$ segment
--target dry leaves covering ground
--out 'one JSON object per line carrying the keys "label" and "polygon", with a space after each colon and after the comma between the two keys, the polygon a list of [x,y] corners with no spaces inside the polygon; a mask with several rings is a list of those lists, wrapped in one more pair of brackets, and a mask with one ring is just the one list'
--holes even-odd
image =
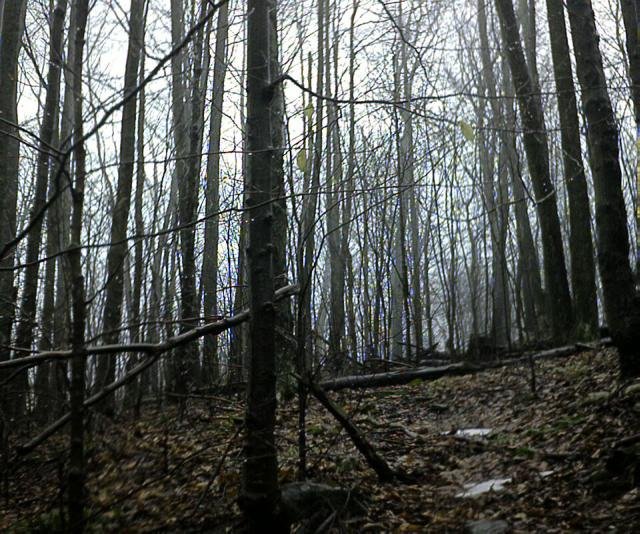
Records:
{"label": "dry leaves covering ground", "polygon": [[[529,369],[513,366],[468,376],[444,378],[436,381],[334,395],[391,465],[410,475],[410,482],[380,484],[330,416],[312,400],[308,422],[310,478],[349,489],[362,507],[360,512],[350,516],[336,512],[324,523],[325,530],[337,532],[461,532],[469,519],[505,519],[515,532],[640,532],[640,455],[637,444],[611,453],[614,443],[640,432],[640,383],[621,384],[617,381],[614,350],[609,349],[536,364],[538,395],[534,398],[529,387]],[[241,461],[242,403],[237,399],[218,398],[191,400],[184,418],[178,418],[174,408],[146,405],[138,421],[123,415],[116,421],[93,417],[88,451],[90,532],[232,532],[239,521],[238,497]],[[0,532],[50,532],[60,527],[65,475],[65,439],[62,435],[27,457],[10,463],[0,509]],[[297,459],[296,406],[294,401],[280,405],[278,437],[282,482],[294,481]],[[459,495],[472,483],[504,478],[512,479],[499,491],[492,491],[473,497]],[[492,431],[486,436],[456,435],[457,429],[486,428]]]}

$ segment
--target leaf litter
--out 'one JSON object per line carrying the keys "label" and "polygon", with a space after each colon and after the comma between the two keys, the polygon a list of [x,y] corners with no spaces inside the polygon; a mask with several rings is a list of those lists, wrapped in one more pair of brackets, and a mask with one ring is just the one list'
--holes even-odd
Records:
{"label": "leaf litter", "polygon": [[[410,475],[409,482],[380,484],[345,434],[315,400],[311,399],[307,421],[308,478],[352,490],[363,503],[363,512],[356,517],[341,518],[337,513],[322,524],[326,532],[428,532],[461,531],[469,521],[504,520],[514,532],[633,531],[640,525],[640,451],[631,438],[640,431],[640,386],[618,381],[615,349],[605,349],[537,363],[539,389],[534,397],[529,390],[528,368],[511,366],[467,376],[441,378],[437,381],[332,394],[392,467]],[[126,413],[113,421],[94,414],[90,422],[91,436],[86,445],[89,532],[117,532],[196,531],[233,532],[241,519],[237,501],[241,483],[243,402],[237,398],[191,399],[182,418],[174,406],[145,405],[139,418]],[[11,463],[6,474],[7,487],[0,505],[0,530],[12,532],[49,532],[64,526],[66,437],[62,434],[31,455]],[[281,483],[297,480],[297,404],[294,400],[280,404],[277,425]],[[630,448],[615,448],[625,438],[632,443]]]}

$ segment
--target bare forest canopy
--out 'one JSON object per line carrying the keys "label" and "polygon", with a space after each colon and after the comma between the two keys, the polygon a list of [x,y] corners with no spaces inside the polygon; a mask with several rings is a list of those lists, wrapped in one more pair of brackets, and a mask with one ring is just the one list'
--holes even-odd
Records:
{"label": "bare forest canopy", "polygon": [[2,466],[29,453],[62,430],[69,432],[64,496],[69,531],[87,527],[86,468],[89,419],[141,411],[152,399],[176,405],[181,418],[193,396],[245,394],[243,487],[239,501],[246,531],[286,531],[293,518],[282,513],[274,432],[277,397],[298,397],[299,476],[306,477],[305,413],[311,395],[334,416],[381,479],[403,481],[326,390],[406,383],[525,362],[530,368],[532,392],[536,393],[535,361],[547,356],[565,356],[606,336],[617,348],[622,379],[640,376],[640,57],[639,0],[129,0],[0,0],[0,421]]}

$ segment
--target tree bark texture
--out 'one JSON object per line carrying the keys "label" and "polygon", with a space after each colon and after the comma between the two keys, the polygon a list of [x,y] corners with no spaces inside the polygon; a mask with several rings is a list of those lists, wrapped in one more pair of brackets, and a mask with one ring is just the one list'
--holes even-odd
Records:
{"label": "tree bark texture", "polygon": [[[135,164],[137,98],[131,98],[123,105],[120,136],[120,149],[118,171],[118,182],[111,223],[110,244],[107,256],[108,282],[106,288],[103,322],[104,340],[105,344],[118,343],[119,331],[122,315],[125,258],[128,252],[128,245],[126,241]],[[140,60],[144,15],[143,10],[144,0],[132,0],[129,41],[124,80],[124,96],[130,94],[137,85]],[[115,380],[115,359],[99,362],[97,384],[99,388]],[[104,410],[110,414],[114,409],[114,398],[107,398],[104,404]]]}
{"label": "tree bark texture", "polygon": [[[17,124],[17,98],[18,60],[24,28],[26,0],[15,0],[4,4],[1,29],[2,41],[0,45],[0,223],[0,247],[11,241],[16,235],[16,217],[19,161],[20,147],[17,128],[13,125]],[[16,290],[14,286],[14,274],[12,270],[0,271],[0,361],[10,359],[9,349],[5,348],[11,346],[11,333],[15,314]],[[4,257],[0,257],[0,268],[12,268],[15,262],[15,249],[11,249]]]}
{"label": "tree bark texture", "polygon": [[[214,316],[218,314],[217,297],[219,220],[217,213],[219,209],[220,163],[221,158],[220,151],[222,111],[227,63],[228,14],[229,8],[227,3],[220,7],[217,20],[212,95],[212,108],[209,126],[207,168],[205,188],[205,214],[207,218],[205,224],[204,251],[202,277],[204,300],[204,316]],[[203,360],[203,384],[210,384],[217,380],[219,373],[217,338],[209,337],[204,339]]]}
{"label": "tree bark texture", "polygon": [[591,218],[587,184],[583,164],[575,90],[562,0],[547,0],[547,9],[553,65],[561,130],[561,137],[565,182],[567,188],[569,207],[569,246],[571,261],[571,273],[575,318],[575,332],[579,339],[591,339],[597,334],[598,318],[594,254],[591,230]]}
{"label": "tree bark texture", "polygon": [[250,358],[247,395],[245,455],[241,501],[247,532],[275,532],[284,531],[277,518],[279,500],[277,452],[274,437],[276,401],[275,346],[274,256],[273,215],[272,197],[273,155],[271,124],[271,106],[274,95],[270,74],[272,49],[270,39],[274,38],[270,18],[270,9],[276,9],[275,2],[248,0],[247,5],[247,167],[246,171],[247,205],[249,212],[249,231],[247,252],[251,317],[250,328]]}
{"label": "tree bark texture", "polygon": [[556,201],[556,193],[550,179],[548,147],[545,122],[539,98],[539,88],[533,83],[526,63],[513,8],[512,0],[496,0],[502,35],[519,105],[524,132],[523,138],[539,216],[543,249],[543,261],[547,296],[551,317],[552,334],[555,341],[566,340],[572,333],[572,308],[565,263],[562,239]]}
{"label": "tree bark texture", "polygon": [[640,359],[637,354],[640,343],[640,305],[634,283],[629,257],[629,238],[626,211],[622,190],[622,176],[619,158],[619,134],[606,83],[593,10],[590,0],[568,0],[567,5],[576,62],[577,74],[581,89],[582,102],[587,124],[591,166],[594,184],[598,260],[603,290],[605,315],[614,342],[619,350],[622,376],[640,376]]}
{"label": "tree bark texture", "polygon": [[71,243],[76,245],[68,257],[71,283],[72,318],[70,343],[72,348],[70,402],[70,439],[68,485],[68,507],[70,532],[83,533],[85,524],[84,507],[86,498],[85,489],[86,468],[85,463],[84,438],[85,428],[84,418],[85,412],[84,407],[86,360],[85,337],[85,297],[80,248],[82,233],[85,180],[85,154],[83,122],[83,82],[82,78],[83,72],[85,36],[89,6],[89,0],[77,0],[76,18],[72,25],[74,32],[73,37],[75,44],[73,72],[74,117],[74,145],[75,175],[73,195],[73,211],[71,227]]}

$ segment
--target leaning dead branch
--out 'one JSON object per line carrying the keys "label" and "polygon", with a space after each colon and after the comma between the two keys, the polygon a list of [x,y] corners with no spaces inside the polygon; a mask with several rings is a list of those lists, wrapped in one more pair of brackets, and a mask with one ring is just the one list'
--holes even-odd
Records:
{"label": "leaning dead branch", "polygon": [[[175,348],[205,335],[214,335],[245,321],[250,317],[248,310],[244,310],[232,317],[196,328],[174,337],[170,338],[159,344],[141,344],[110,346],[116,348],[112,353],[133,351],[151,354],[127,373],[84,401],[84,407],[89,408],[132,380],[152,365],[162,354]],[[70,418],[70,413],[66,413],[33,439],[17,448],[17,454],[26,455],[66,425]],[[288,285],[275,292],[276,301],[298,293],[298,285]],[[87,354],[103,354],[106,352],[96,352],[95,350],[105,347],[87,348]],[[47,360],[39,359],[34,365]]]}
{"label": "leaning dead branch", "polygon": [[[231,317],[226,318],[197,327],[170,338],[160,343],[155,344],[147,343],[117,344],[113,345],[89,346],[86,350],[86,355],[112,355],[129,352],[158,355],[207,335],[217,335],[248,320],[250,316],[248,308]],[[43,352],[33,355],[0,362],[0,369],[20,367],[27,368],[39,365],[48,361],[57,361],[70,359],[72,355],[72,350],[60,350]],[[275,300],[278,301],[296,294],[300,288],[296,283],[279,289],[275,293]]]}
{"label": "leaning dead branch", "polygon": [[366,460],[368,464],[376,473],[381,482],[389,482],[401,477],[401,474],[394,472],[383,457],[378,454],[377,452],[357,427],[349,418],[342,408],[328,397],[322,387],[315,383],[297,377],[309,390],[323,406],[326,410],[327,409],[346,431],[353,443]]}

